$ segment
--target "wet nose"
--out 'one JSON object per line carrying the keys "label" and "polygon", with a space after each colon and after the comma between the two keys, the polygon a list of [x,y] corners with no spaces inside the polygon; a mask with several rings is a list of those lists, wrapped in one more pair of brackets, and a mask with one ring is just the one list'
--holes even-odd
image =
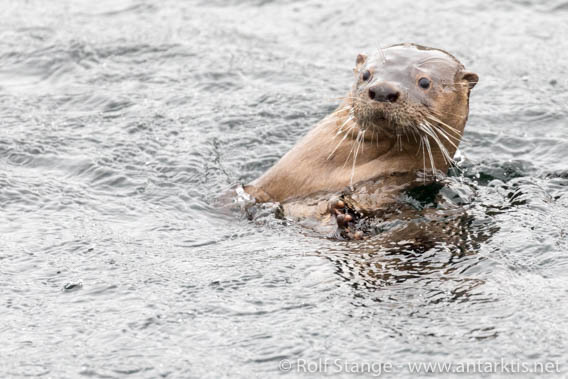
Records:
{"label": "wet nose", "polygon": [[395,102],[399,99],[400,95],[400,91],[394,84],[386,82],[382,82],[373,86],[369,88],[368,92],[371,99],[376,101],[383,102]]}

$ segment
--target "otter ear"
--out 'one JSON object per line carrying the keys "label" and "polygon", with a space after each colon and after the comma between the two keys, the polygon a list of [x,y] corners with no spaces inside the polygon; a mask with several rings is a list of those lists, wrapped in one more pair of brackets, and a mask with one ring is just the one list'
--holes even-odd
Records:
{"label": "otter ear", "polygon": [[355,71],[358,72],[367,59],[367,55],[362,53],[360,54],[358,54],[356,60],[356,64]]}
{"label": "otter ear", "polygon": [[473,89],[478,82],[479,80],[479,78],[477,74],[472,72],[462,72],[461,75],[461,79],[466,81],[468,82],[468,86],[470,90]]}

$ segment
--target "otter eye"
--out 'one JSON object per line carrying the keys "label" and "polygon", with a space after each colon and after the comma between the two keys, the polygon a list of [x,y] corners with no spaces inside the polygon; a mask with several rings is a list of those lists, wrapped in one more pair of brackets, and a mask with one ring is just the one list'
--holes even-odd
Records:
{"label": "otter eye", "polygon": [[418,82],[419,86],[424,89],[428,89],[430,86],[431,82],[428,78],[422,77]]}
{"label": "otter eye", "polygon": [[365,81],[369,80],[369,79],[371,76],[371,74],[369,70],[367,70],[363,72],[362,76],[362,80]]}

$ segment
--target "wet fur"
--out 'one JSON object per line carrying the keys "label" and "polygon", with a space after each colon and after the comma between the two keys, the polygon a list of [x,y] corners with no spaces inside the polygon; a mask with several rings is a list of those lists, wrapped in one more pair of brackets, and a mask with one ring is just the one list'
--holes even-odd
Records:
{"label": "wet fur", "polygon": [[[417,182],[417,178],[435,177],[438,171],[446,172],[459,145],[468,116],[470,91],[477,81],[477,75],[465,71],[463,65],[452,56],[441,50],[407,44],[392,46],[383,50],[373,61],[362,55],[358,55],[354,71],[355,82],[351,91],[333,113],[322,120],[278,162],[262,176],[244,188],[259,202],[281,202],[286,215],[297,218],[328,218],[324,200],[332,193],[337,193],[349,188],[352,194],[364,188],[363,183],[373,183],[374,189],[367,198],[367,208],[379,208],[394,201],[402,189]],[[413,75],[403,73],[398,83],[406,84],[406,92],[396,104],[378,103],[367,96],[368,86],[361,78],[362,70],[381,70],[398,69],[397,60],[402,65],[412,63],[408,70],[419,72],[428,72],[436,86],[428,93],[412,87]]]}

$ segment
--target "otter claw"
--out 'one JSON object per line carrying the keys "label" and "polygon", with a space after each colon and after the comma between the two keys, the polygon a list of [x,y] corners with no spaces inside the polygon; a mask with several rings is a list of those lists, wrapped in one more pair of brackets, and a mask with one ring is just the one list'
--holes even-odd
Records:
{"label": "otter claw", "polygon": [[350,222],[354,221],[353,215],[349,214],[344,201],[334,196],[329,202],[328,209],[331,215],[335,217],[336,222],[337,226],[337,234],[342,237],[350,239],[354,239],[359,240],[363,238],[363,231],[353,231],[349,224]]}
{"label": "otter claw", "polygon": [[345,203],[340,199],[336,197],[334,197],[329,201],[328,210],[333,214],[339,214],[341,213],[341,209],[345,207]]}

